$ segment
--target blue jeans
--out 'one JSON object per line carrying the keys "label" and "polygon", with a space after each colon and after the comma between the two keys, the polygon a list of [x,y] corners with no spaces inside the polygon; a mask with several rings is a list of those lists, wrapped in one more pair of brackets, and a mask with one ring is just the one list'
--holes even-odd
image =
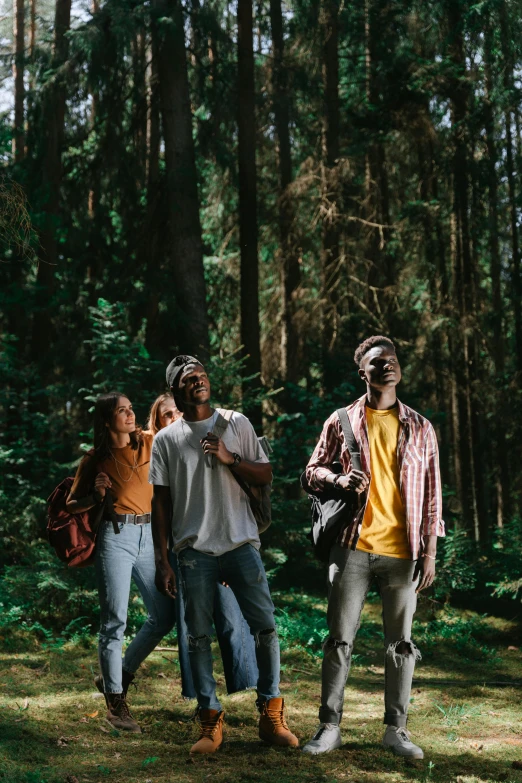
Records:
{"label": "blue jeans", "polygon": [[[227,690],[229,694],[257,687],[258,671],[254,641],[234,594],[230,588],[217,584],[214,605],[214,623],[223,663],[223,668]],[[185,618],[185,606],[183,582],[179,577],[179,570],[176,556],[173,556],[173,566],[176,573],[178,588],[176,606],[176,617],[179,655],[182,680],[182,694],[189,698],[196,698],[196,692],[193,683],[189,658],[188,633]]]}
{"label": "blue jeans", "polygon": [[216,683],[213,676],[211,641],[213,630],[213,613],[215,596],[219,582],[225,581],[233,592],[254,639],[258,671],[257,691],[260,699],[267,700],[279,696],[280,654],[274,618],[274,610],[264,569],[259,552],[249,543],[217,557],[188,548],[181,551],[178,556],[185,598],[185,620],[187,624],[191,670],[200,708],[222,710],[216,695]]}
{"label": "blue jeans", "polygon": [[123,669],[133,674],[168,632],[173,628],[176,619],[175,602],[159,593],[155,586],[155,563],[152,537],[150,524],[141,525],[119,524],[120,533],[116,535],[110,522],[103,522],[97,539],[96,568],[100,606],[99,658],[105,693],[122,693],[122,651],[130,592],[131,578],[135,580],[148,613],[146,621],[128,647],[123,658]]}
{"label": "blue jeans", "polygon": [[[119,694],[122,690],[122,668],[132,674],[178,621],[178,644],[182,689],[182,695],[187,698],[196,698],[188,652],[188,636],[184,619],[185,608],[181,588],[176,602],[170,598],[162,596],[155,587],[155,563],[150,525],[137,526],[120,524],[120,534],[115,535],[111,523],[103,523],[98,536],[96,563],[101,619],[99,639],[99,656],[105,691]],[[230,589],[219,585],[216,594],[214,613],[220,646],[223,652],[224,673],[229,693],[255,687],[258,677],[254,643],[236,600]],[[148,612],[148,618],[128,648],[122,663],[122,650],[127,617],[131,578],[135,580]],[[171,564],[178,574],[177,559],[172,554]]]}

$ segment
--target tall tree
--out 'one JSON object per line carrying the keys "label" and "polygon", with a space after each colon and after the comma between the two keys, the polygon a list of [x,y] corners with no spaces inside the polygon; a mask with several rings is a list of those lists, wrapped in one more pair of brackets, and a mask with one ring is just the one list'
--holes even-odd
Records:
{"label": "tall tree", "polygon": [[[240,302],[241,324],[241,341],[244,349],[246,375],[251,377],[261,373],[260,329],[259,314],[259,271],[258,248],[256,147],[255,92],[254,69],[252,0],[238,0],[237,6],[238,88],[237,116],[238,122],[239,224],[241,285]],[[248,414],[255,426],[260,427],[262,423],[262,412],[259,404],[249,404],[247,408]],[[258,380],[245,382],[244,392],[260,384]]]}
{"label": "tall tree", "polygon": [[[165,149],[166,183],[168,203],[168,222],[171,239],[170,256],[176,283],[175,292],[178,310],[176,322],[180,334],[177,342],[184,351],[197,353],[203,361],[209,356],[209,340],[201,229],[199,210],[198,181],[195,158],[185,42],[183,11],[180,0],[154,0],[153,5],[154,14],[152,32],[156,39],[160,101]],[[165,339],[166,344],[174,342],[168,334]]]}
{"label": "tall tree", "polygon": [[522,372],[522,281],[517,206],[516,177],[513,142],[513,112],[514,96],[513,73],[514,68],[512,46],[506,3],[502,2],[500,6],[500,25],[503,60],[502,79],[504,91],[504,111],[506,166],[508,185],[510,219],[511,227],[512,259],[511,279],[512,302],[515,326],[515,342],[518,373]]}
{"label": "tall tree", "polygon": [[321,253],[323,316],[322,333],[323,373],[325,388],[331,390],[337,379],[335,353],[336,342],[339,336],[338,309],[340,274],[340,230],[339,225],[340,195],[338,162],[340,151],[339,62],[339,0],[324,0],[322,11],[323,15],[323,56],[322,60],[324,99],[323,158],[323,212],[322,249]]}
{"label": "tall tree", "polygon": [[454,68],[449,80],[449,90],[452,119],[454,154],[453,161],[453,206],[455,222],[455,237],[453,255],[456,304],[460,324],[462,352],[453,358],[459,389],[459,446],[461,454],[461,494],[465,518],[469,523],[476,541],[484,540],[487,530],[485,515],[481,504],[480,455],[478,448],[478,398],[473,394],[478,382],[477,349],[474,326],[477,306],[476,279],[472,255],[469,216],[469,152],[468,119],[469,89],[464,48],[463,21],[461,3],[447,0],[448,24],[450,31],[449,56]]}
{"label": "tall tree", "polygon": [[14,92],[14,119],[13,142],[13,151],[15,162],[20,162],[24,156],[25,148],[25,132],[24,128],[25,114],[24,110],[25,90],[24,82],[25,64],[25,0],[16,0],[14,18],[14,42],[15,48],[13,66]]}
{"label": "tall tree", "polygon": [[56,0],[54,24],[54,38],[51,65],[52,74],[44,88],[41,125],[42,140],[41,159],[41,197],[43,201],[43,211],[42,224],[39,234],[40,238],[40,251],[36,285],[35,309],[32,328],[31,355],[33,361],[45,367],[49,366],[45,356],[51,342],[52,314],[53,310],[51,303],[54,289],[55,273],[58,262],[58,242],[57,233],[60,217],[60,188],[62,180],[62,155],[66,102],[66,84],[64,66],[68,58],[69,44],[68,33],[70,28],[71,0]]}
{"label": "tall tree", "polygon": [[287,65],[285,61],[284,26],[281,0],[270,0],[270,14],[273,51],[272,81],[273,107],[278,146],[279,189],[278,204],[282,291],[281,369],[281,378],[294,384],[298,382],[299,362],[299,342],[297,325],[295,319],[297,294],[300,283],[300,272],[298,255],[292,231],[294,218],[293,200],[289,188],[292,181],[292,164],[290,134],[290,114]]}
{"label": "tall tree", "polygon": [[[497,168],[498,164],[497,140],[495,136],[494,97],[493,49],[494,21],[490,14],[486,21],[484,39],[485,99],[483,103],[484,122],[487,153],[487,159],[489,242],[491,288],[492,356],[496,372],[502,389],[505,370],[505,356],[502,290],[501,284],[502,270],[500,245],[499,240],[500,236]],[[497,422],[495,437],[495,450],[496,476],[495,484],[497,525],[501,527],[510,514],[510,493],[509,464],[503,436],[505,430],[503,398],[501,390],[496,399],[495,417]]]}

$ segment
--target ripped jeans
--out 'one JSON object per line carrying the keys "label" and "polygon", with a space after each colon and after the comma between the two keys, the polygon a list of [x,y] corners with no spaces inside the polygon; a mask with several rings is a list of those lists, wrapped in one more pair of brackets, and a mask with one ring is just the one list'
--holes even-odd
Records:
{"label": "ripped jeans", "polygon": [[211,646],[213,627],[214,597],[219,582],[226,582],[233,591],[245,619],[255,640],[256,657],[259,674],[257,685],[257,693],[260,700],[267,700],[279,696],[280,656],[279,644],[275,628],[274,609],[263,564],[259,552],[250,544],[245,544],[220,556],[209,555],[190,548],[183,549],[178,554],[178,561],[183,584],[185,600],[185,620],[188,632],[189,657],[199,708],[222,710],[216,695],[216,683],[214,679]]}
{"label": "ripped jeans", "polygon": [[421,655],[411,640],[411,628],[417,601],[415,590],[416,584],[412,581],[415,565],[414,561],[372,554],[357,550],[352,550],[334,545],[330,557],[328,577],[329,599],[327,616],[329,636],[325,643],[322,670],[322,692],[319,718],[321,722],[339,724],[343,715],[344,689],[349,672],[354,640],[359,627],[361,614],[370,585],[375,578],[381,596],[385,651],[385,705],[384,724],[400,727],[406,726],[413,674],[416,661]]}

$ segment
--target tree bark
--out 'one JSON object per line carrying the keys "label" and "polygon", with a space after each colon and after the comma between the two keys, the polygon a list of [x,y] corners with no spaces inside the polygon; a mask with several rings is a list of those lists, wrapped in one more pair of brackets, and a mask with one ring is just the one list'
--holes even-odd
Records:
{"label": "tree bark", "polygon": [[132,43],[133,73],[133,129],[135,156],[137,173],[136,184],[139,193],[144,187],[146,180],[147,154],[147,113],[148,109],[147,102],[146,73],[146,45],[144,32],[140,31],[136,34]]}
{"label": "tree bark", "polygon": [[289,96],[285,63],[283,18],[281,0],[270,0],[270,14],[273,51],[272,83],[274,116],[278,145],[279,191],[278,206],[282,292],[281,366],[280,371],[282,380],[293,384],[297,383],[300,354],[298,332],[295,321],[296,301],[297,292],[300,284],[300,274],[299,261],[292,235],[292,228],[294,213],[290,194],[288,189],[292,181],[292,165],[289,123]]}
{"label": "tree bark", "polygon": [[[209,357],[209,340],[198,190],[186,54],[182,6],[180,0],[154,0],[153,34],[157,43],[160,102],[165,148],[166,182],[171,243],[171,261],[176,281],[175,292],[178,310],[176,322],[179,336],[179,343],[183,352],[196,353],[203,362]],[[165,342],[172,343],[170,335]]]}
{"label": "tree bark", "polygon": [[339,33],[338,26],[339,4],[338,0],[324,0],[323,47],[324,126],[323,133],[323,207],[325,214],[323,221],[321,263],[322,268],[323,306],[322,343],[323,365],[323,377],[325,389],[330,392],[339,379],[337,372],[339,363],[335,358],[335,350],[338,333],[338,309],[340,274],[340,249],[338,161],[340,152],[339,133],[340,119],[339,96],[339,56],[338,47]]}
{"label": "tree bark", "polygon": [[146,306],[145,315],[147,320],[146,335],[146,346],[151,350],[160,338],[158,320],[161,285],[159,271],[159,259],[164,255],[161,251],[162,243],[162,231],[158,219],[161,198],[160,163],[161,130],[160,121],[160,106],[157,39],[153,37],[151,43],[151,62],[149,74],[148,98],[147,161],[147,206],[145,224],[146,230],[142,238],[144,262],[147,270],[147,278],[150,282],[150,292]]}
{"label": "tree bark", "polygon": [[[261,366],[259,310],[259,278],[257,210],[256,143],[255,95],[252,0],[238,0],[237,7],[238,41],[238,157],[240,258],[241,282],[240,302],[241,316],[241,338],[245,359],[245,376],[260,376]],[[262,427],[262,411],[260,405],[247,402],[245,409],[255,427]],[[255,378],[243,384],[244,394],[259,386],[259,379]]]}
{"label": "tree bark", "polygon": [[463,24],[459,5],[451,0],[447,3],[450,33],[449,53],[457,75],[449,78],[449,88],[453,133],[454,154],[453,159],[453,207],[455,216],[456,238],[454,258],[455,272],[455,289],[462,341],[462,354],[454,357],[455,372],[458,379],[460,444],[461,454],[461,498],[464,516],[477,542],[485,540],[487,532],[486,520],[481,505],[478,444],[478,420],[479,414],[478,401],[474,393],[478,380],[477,355],[474,332],[474,322],[476,310],[475,273],[473,267],[469,218],[469,178],[467,118],[468,114],[468,89],[463,37]]}
{"label": "tree bark", "polygon": [[520,252],[517,219],[517,198],[513,149],[512,116],[513,94],[514,86],[512,82],[513,64],[513,56],[509,23],[505,2],[500,7],[500,26],[503,56],[503,87],[508,100],[508,104],[504,114],[505,132],[506,170],[508,186],[512,249],[511,287],[515,329],[516,359],[516,366],[518,373],[522,373],[522,286]]}
{"label": "tree bark", "polygon": [[52,319],[52,300],[55,278],[55,269],[58,263],[57,227],[59,222],[60,190],[62,175],[62,154],[66,101],[66,86],[63,67],[67,60],[69,46],[67,34],[70,28],[71,0],[56,0],[55,13],[53,51],[51,65],[54,73],[53,80],[45,86],[42,111],[42,195],[46,199],[43,208],[43,223],[40,233],[40,248],[31,344],[31,356],[33,361],[44,367],[44,377],[49,366],[46,356],[51,341]]}
{"label": "tree bark", "polygon": [[13,68],[14,90],[14,116],[13,139],[13,151],[15,162],[19,163],[23,158],[25,153],[25,131],[24,127],[25,115],[24,109],[25,93],[24,79],[25,65],[25,0],[16,0],[14,18],[14,42],[15,46]]}
{"label": "tree bark", "polygon": [[[495,134],[495,123],[492,98],[494,87],[493,72],[493,27],[491,18],[487,21],[484,37],[485,95],[483,105],[487,155],[489,244],[491,287],[491,316],[493,337],[492,356],[498,381],[502,384],[505,370],[505,352],[503,318],[503,308],[501,284],[501,260],[499,242],[498,197],[498,182],[497,175],[498,155]],[[498,527],[503,527],[504,519],[510,517],[510,484],[508,456],[504,441],[505,427],[503,390],[502,385],[496,392],[495,431],[495,459],[496,519]]]}

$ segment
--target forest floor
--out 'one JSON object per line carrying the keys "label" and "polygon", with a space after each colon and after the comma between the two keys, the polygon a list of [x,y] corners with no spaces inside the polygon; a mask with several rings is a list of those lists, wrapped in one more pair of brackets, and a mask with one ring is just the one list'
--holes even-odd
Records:
{"label": "forest floor", "polygon": [[[425,600],[415,639],[425,656],[418,666],[412,694],[409,726],[413,738],[425,751],[425,760],[407,763],[382,748],[383,670],[379,651],[380,607],[375,599],[367,605],[355,650],[356,656],[346,691],[346,712],[342,727],[344,744],[336,753],[314,758],[297,751],[264,747],[257,738],[257,720],[252,691],[223,698],[227,727],[225,744],[214,756],[191,758],[188,751],[198,732],[192,720],[195,703],[182,701],[176,652],[156,650],[139,672],[137,692],[130,695],[132,712],[143,728],[142,736],[118,733],[106,722],[103,700],[93,686],[92,675],[96,666],[95,642],[91,639],[75,645],[28,647],[26,652],[0,652],[0,783],[202,783],[209,780],[218,783],[292,783],[303,780],[313,783],[406,783],[412,781],[466,783],[494,782],[522,783],[522,688],[522,656],[520,632],[514,622],[441,608],[435,612]],[[316,729],[320,689],[320,658],[303,644],[293,644],[283,626],[282,684],[289,724],[303,745]],[[282,626],[291,615],[292,602],[305,600],[303,619],[325,613],[317,598],[279,595]],[[223,678],[216,660],[217,682],[223,687]]]}

